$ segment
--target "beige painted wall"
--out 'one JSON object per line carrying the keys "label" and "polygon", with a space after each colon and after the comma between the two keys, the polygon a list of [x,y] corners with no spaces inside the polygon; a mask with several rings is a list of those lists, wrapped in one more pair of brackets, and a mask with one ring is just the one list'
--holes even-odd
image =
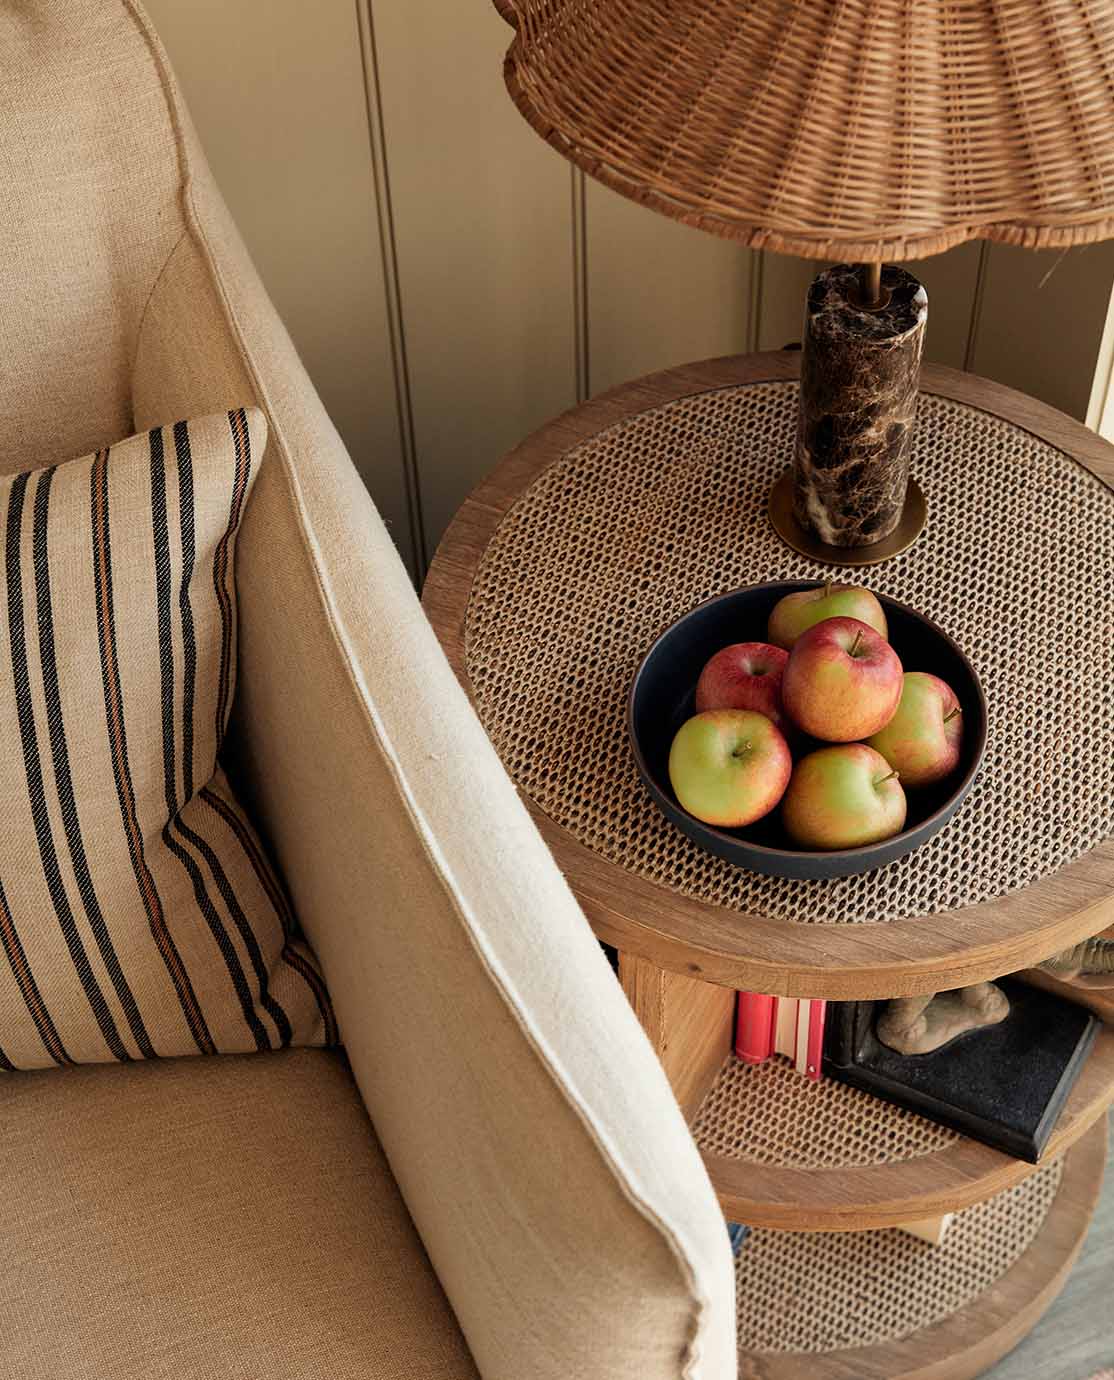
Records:
{"label": "beige painted wall", "polygon": [[[464,494],[520,437],[579,398],[650,370],[702,357],[798,341],[804,292],[817,265],[749,251],[671,222],[583,179],[529,130],[504,94],[500,66],[511,33],[486,0],[146,0],[185,90],[219,182],[291,335],[417,579]],[[975,242],[912,266],[930,293],[929,359],[989,375],[1085,417],[1114,279],[1114,244],[1040,255]]]}

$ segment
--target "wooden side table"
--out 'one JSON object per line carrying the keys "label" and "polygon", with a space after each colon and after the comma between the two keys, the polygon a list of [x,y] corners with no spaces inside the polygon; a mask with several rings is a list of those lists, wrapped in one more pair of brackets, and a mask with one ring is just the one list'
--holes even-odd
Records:
{"label": "wooden side table", "polygon": [[[638,380],[563,415],[516,448],[464,503],[439,548],[423,602],[454,667],[599,937],[619,949],[621,982],[668,1073],[728,1217],[755,1227],[739,1259],[739,1330],[742,1373],[750,1377],[957,1377],[977,1375],[1028,1331],[1062,1286],[1084,1236],[1102,1180],[1106,1109],[1114,1098],[1114,1028],[1102,1031],[1038,1168],[829,1080],[812,1086],[777,1062],[743,1066],[731,1053],[735,990],[838,999],[882,998],[951,988],[1025,968],[1114,922],[1114,581],[1114,449],[1077,423],[1032,399],[962,372],[925,369],[914,468],[929,500],[929,529],[916,547],[867,574],[866,582],[924,610],[958,639],[980,669],[992,711],[985,772],[953,822],[915,854],[871,875],[822,884],[759,878],[702,853],[656,813],[637,778],[622,731],[626,691],[642,651],[666,623],[707,596],[757,580],[821,578],[828,572],[782,546],[767,527],[765,497],[791,452],[798,356],[758,355],[699,364]],[[953,1211],[960,1214],[941,1248],[884,1228]]]}

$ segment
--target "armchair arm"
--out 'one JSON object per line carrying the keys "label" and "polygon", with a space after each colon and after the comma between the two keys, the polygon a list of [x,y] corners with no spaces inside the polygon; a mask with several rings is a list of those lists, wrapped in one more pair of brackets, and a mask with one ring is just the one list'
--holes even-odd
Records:
{"label": "armchair arm", "polygon": [[188,231],[164,269],[146,312],[133,379],[137,426],[255,399],[268,413],[271,439],[239,541],[240,666],[237,735],[256,804],[329,983],[356,1080],[413,1217],[485,1380],[727,1380],[735,1375],[732,1266],[722,1216],[666,1080],[580,913],[441,653],[389,538],[254,274],[187,126],[182,138]]}

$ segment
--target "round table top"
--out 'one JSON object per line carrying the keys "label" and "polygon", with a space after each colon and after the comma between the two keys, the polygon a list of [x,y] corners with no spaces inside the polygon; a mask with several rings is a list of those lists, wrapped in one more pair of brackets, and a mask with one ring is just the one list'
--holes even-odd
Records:
{"label": "round table top", "polygon": [[635,772],[623,725],[629,678],[661,628],[707,596],[764,580],[821,578],[832,572],[783,546],[768,526],[764,499],[791,455],[799,354],[770,354],[710,361],[637,380],[568,412],[517,446],[463,504],[438,550],[422,599],[450,660],[600,938],[665,967],[741,989],[846,1000],[938,991],[1029,966],[1114,921],[1114,492],[1114,448],[1073,420],[1025,396],[972,375],[931,367],[924,369],[912,467],[929,499],[929,527],[911,551],[850,577],[921,609],[959,640],[979,671],[990,706],[990,741],[981,779],[952,822],[913,854],[873,873],[823,883],[760,877],[703,852],[659,814]]}

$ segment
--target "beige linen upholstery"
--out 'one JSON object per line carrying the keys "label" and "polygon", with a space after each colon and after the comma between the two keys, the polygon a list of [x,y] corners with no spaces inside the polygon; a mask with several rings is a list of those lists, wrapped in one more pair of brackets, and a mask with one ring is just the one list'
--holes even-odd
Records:
{"label": "beige linen upholstery", "polygon": [[165,148],[167,103],[141,28],[126,20],[118,3],[76,0],[70,4],[14,0],[0,5],[0,166],[3,292],[0,325],[0,471],[8,473],[81,455],[131,434],[130,370],[147,295],[182,228],[176,206],[178,175],[175,163],[155,151]]}
{"label": "beige linen upholstery", "polygon": [[4,1083],[0,1141],[5,1191],[0,1196],[0,1309],[3,1319],[1,1373],[9,1380],[368,1380],[476,1380],[476,1371],[382,1155],[342,1056],[321,1050],[291,1052],[21,1075]]}
{"label": "beige linen upholstery", "polygon": [[[180,217],[175,247],[150,283],[131,382],[135,426],[257,400],[271,426],[267,455],[242,531],[237,570],[241,604],[240,696],[236,729],[241,767],[330,987],[358,1085],[412,1216],[484,1380],[728,1380],[735,1375],[732,1266],[721,1213],[668,1086],[594,939],[445,662],[384,529],[270,306],[215,190],[156,42],[137,9],[116,14],[122,31],[141,24],[166,87],[169,115],[142,158],[177,166],[183,195],[135,206],[136,221]],[[27,4],[51,23],[98,8],[91,0]],[[42,262],[19,270],[47,276],[53,252]],[[64,361],[56,360],[56,385],[65,397]],[[81,244],[80,216],[68,233]]]}

